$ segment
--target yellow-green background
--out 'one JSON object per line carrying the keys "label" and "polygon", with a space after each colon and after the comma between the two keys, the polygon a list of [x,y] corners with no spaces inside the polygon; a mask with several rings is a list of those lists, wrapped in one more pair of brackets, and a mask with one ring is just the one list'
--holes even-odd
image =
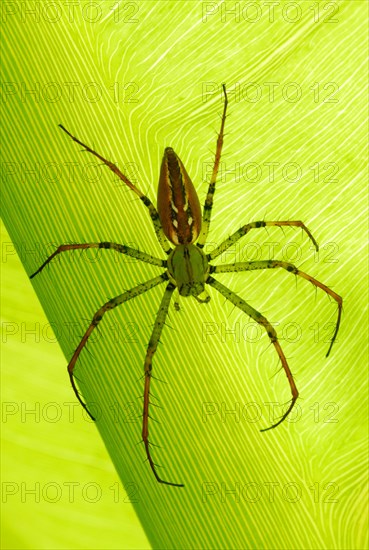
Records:
{"label": "yellow-green background", "polygon": [[[273,18],[264,3],[255,3],[238,17],[231,13],[234,2],[213,3],[214,14],[204,19],[207,2],[116,2],[120,12],[110,10],[113,2],[95,2],[100,11],[84,11],[88,2],[77,3],[72,16],[63,2],[29,2],[2,2],[2,82],[14,82],[16,94],[2,97],[2,216],[4,220],[2,258],[2,401],[16,413],[2,417],[2,489],[18,488],[18,493],[2,497],[2,547],[7,548],[295,548],[357,549],[367,546],[367,482],[366,461],[367,413],[366,261],[367,209],[367,127],[366,110],[367,2],[298,2],[302,18],[292,23],[297,7],[284,12],[285,2],[276,7]],[[283,373],[275,375],[278,363],[265,335],[256,344],[221,340],[220,333],[203,341],[204,322],[232,329],[249,321],[213,292],[211,304],[202,307],[193,300],[182,300],[180,314],[172,310],[155,362],[155,374],[168,383],[153,386],[163,408],[153,413],[162,423],[152,425],[153,441],[164,448],[154,450],[166,478],[186,484],[182,490],[155,483],[140,445],[140,421],[142,386],[142,361],[162,289],[158,288],[111,314],[97,342],[83,354],[78,371],[85,399],[100,402],[104,413],[97,426],[120,474],[118,501],[112,489],[119,479],[95,427],[76,409],[73,421],[68,420],[66,403],[75,403],[66,374],[66,360],[47,327],[50,321],[61,332],[61,349],[69,358],[79,338],[69,339],[63,323],[80,323],[80,329],[105,300],[160,272],[157,268],[125,260],[107,252],[94,263],[94,256],[66,255],[30,283],[28,277],[51,251],[50,243],[108,240],[134,244],[147,252],[160,255],[145,208],[104,169],[96,180],[83,178],[85,165],[94,161],[56,127],[61,121],[69,130],[120,165],[135,163],[141,188],[154,200],[163,147],[172,145],[183,160],[203,200],[206,189],[202,163],[212,162],[221,104],[220,83],[227,82],[230,102],[224,153],[225,169],[255,161],[262,167],[262,177],[256,183],[230,174],[218,184],[210,241],[217,242],[248,221],[260,219],[303,219],[323,248],[318,259],[300,231],[255,231],[248,242],[277,242],[275,256],[284,259],[282,246],[291,241],[301,246],[300,266],[344,297],[344,315],[337,343],[326,360],[325,324],[335,320],[335,304],[307,283],[284,272],[252,273],[218,277],[282,328],[291,321],[301,327],[302,337],[297,343],[281,340],[301,393],[302,418],[263,435],[257,430],[269,424],[265,405],[260,422],[236,421],[230,413],[222,423],[219,413],[202,422],[202,403],[213,402],[231,409],[251,402],[288,401],[289,389]],[[228,495],[222,503],[221,490],[252,483],[264,489],[258,502]],[[250,82],[259,84],[262,97],[254,102],[232,93]],[[117,341],[110,325],[125,327],[134,322],[136,342]],[[281,167],[295,161],[302,169],[302,178],[295,182],[285,180]],[[296,82],[303,92],[299,101],[287,101],[280,91],[289,82]],[[301,488],[301,499],[294,503],[283,500],[282,489],[289,482]],[[98,83],[103,93],[98,101],[85,98],[80,90],[91,82]],[[113,422],[109,405],[119,400],[125,422]],[[338,423],[327,423],[327,403],[336,403]],[[28,489],[40,483],[40,503],[24,493],[23,482]],[[219,492],[203,500],[203,483],[212,482]],[[327,178],[326,162],[340,167],[335,182]],[[84,493],[90,483],[100,487],[101,499],[94,503],[92,493]],[[267,162],[279,162],[274,182],[268,179]],[[50,101],[51,84],[56,83],[63,92],[58,100]],[[328,482],[338,489],[338,502],[329,502]],[[110,89],[116,81],[124,92],[116,103]],[[49,420],[54,402],[63,414],[55,423]],[[205,100],[202,90],[210,83],[219,91]],[[20,411],[37,406],[41,412],[39,420]],[[22,95],[22,86],[32,90],[39,84],[41,96]],[[278,82],[274,100],[270,100],[266,83]],[[54,503],[51,483],[62,489],[60,501]],[[59,168],[58,177],[43,170],[50,162]],[[17,174],[6,177],[6,163],[15,163]],[[311,325],[319,323],[320,341],[314,342]],[[24,174],[39,162],[41,177]],[[74,99],[66,93],[70,82],[77,83]],[[275,498],[271,503],[266,488],[275,483]],[[37,6],[41,9],[38,19],[25,11]],[[66,163],[76,163],[73,179],[69,177]],[[318,162],[321,172],[314,181],[312,166]],[[70,503],[67,487],[78,483]],[[40,339],[24,331],[36,326]],[[250,23],[253,17],[259,4],[261,19]],[[134,490],[137,502],[129,503],[128,493]]]}

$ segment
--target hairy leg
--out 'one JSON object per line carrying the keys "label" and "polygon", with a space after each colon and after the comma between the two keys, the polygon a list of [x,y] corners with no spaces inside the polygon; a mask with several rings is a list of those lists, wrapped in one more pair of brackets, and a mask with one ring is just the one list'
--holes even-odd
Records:
{"label": "hairy leg", "polygon": [[145,446],[147,458],[151,468],[158,482],[165,484],[179,487],[183,487],[184,485],[166,481],[159,476],[156,470],[157,465],[153,461],[150,450],[149,433],[149,425],[150,385],[152,374],[152,360],[157,348],[168,311],[170,302],[174,291],[176,287],[173,283],[168,283],[159,308],[147,350],[144,366],[144,374],[145,378],[144,393],[143,416],[142,438]]}
{"label": "hairy leg", "polygon": [[228,300],[245,313],[264,328],[267,333],[269,338],[275,349],[281,362],[290,386],[292,397],[291,402],[287,410],[278,421],[269,427],[260,431],[265,431],[276,427],[284,421],[291,411],[297,399],[299,394],[285,356],[278,340],[277,333],[266,318],[235,293],[209,275],[207,283],[213,287],[219,292]]}
{"label": "hairy leg", "polygon": [[213,200],[220,161],[223,143],[225,121],[228,102],[225,85],[223,83],[224,100],[224,104],[220,131],[217,140],[215,158],[213,170],[204,206],[201,232],[197,241],[197,245],[199,248],[203,248],[206,241],[210,225]]}
{"label": "hairy leg", "polygon": [[122,294],[111,299],[102,306],[95,314],[89,326],[77,347],[67,367],[73,389],[80,403],[94,421],[94,418],[83,401],[76,386],[73,373],[75,366],[80,354],[87,342],[91,334],[99,324],[106,312],[111,310],[120,305],[144,293],[154,287],[168,280],[167,274],[163,272],[163,274],[137,286],[127,291]]}
{"label": "hairy leg", "polygon": [[63,244],[59,246],[55,252],[49,256],[36,272],[33,273],[30,277],[31,279],[41,272],[47,264],[48,264],[60,253],[72,250],[81,250],[93,248],[104,249],[112,249],[118,252],[135,258],[141,261],[161,267],[166,268],[167,264],[166,260],[162,260],[145,253],[121,244],[109,242],[101,242],[98,243]]}
{"label": "hairy leg", "polygon": [[296,220],[298,221],[262,221],[252,222],[241,227],[227,239],[209,254],[207,255],[207,259],[210,261],[216,258],[224,252],[231,246],[248,233],[252,229],[257,229],[261,228],[274,226],[281,227],[285,226],[292,227],[301,227],[303,231],[305,231],[308,236],[313,243],[317,251],[319,247],[317,243],[309,230],[302,221]]}
{"label": "hairy leg", "polygon": [[290,263],[282,261],[272,260],[268,260],[262,261],[241,262],[232,264],[215,266],[210,266],[210,273],[217,273],[234,272],[264,269],[282,268],[295,275],[303,278],[311,282],[314,286],[323,290],[327,295],[332,297],[337,302],[338,308],[338,313],[335,330],[326,356],[329,355],[338,332],[340,324],[342,309],[342,304],[343,302],[341,297],[328,287],[308,274],[300,270]]}
{"label": "hairy leg", "polygon": [[129,187],[140,199],[148,209],[154,228],[159,243],[166,254],[170,254],[171,248],[165,235],[162,229],[158,213],[156,209],[148,197],[141,192],[119,169],[115,164],[109,161],[85,144],[72,135],[63,125],[59,124],[60,128],[71,137],[71,139],[83,147],[84,149],[98,158]]}

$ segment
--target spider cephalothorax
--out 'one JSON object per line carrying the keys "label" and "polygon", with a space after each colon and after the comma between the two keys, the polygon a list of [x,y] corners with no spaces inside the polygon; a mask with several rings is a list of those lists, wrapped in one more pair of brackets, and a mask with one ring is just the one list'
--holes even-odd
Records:
{"label": "spider cephalothorax", "polygon": [[197,297],[205,291],[205,285],[209,271],[208,262],[204,252],[194,244],[180,244],[173,249],[167,260],[168,272],[170,279],[177,285],[180,296],[192,296]]}
{"label": "spider cephalothorax", "polygon": [[340,325],[342,306],[342,298],[328,287],[290,263],[277,260],[253,261],[214,266],[209,263],[219,256],[251,230],[267,227],[300,227],[309,237],[317,250],[318,244],[302,221],[258,221],[244,224],[210,253],[206,255],[202,251],[208,235],[214,195],[222,148],[227,106],[226,88],[222,85],[225,98],[220,131],[218,136],[213,170],[202,214],[196,191],[181,161],[172,148],[165,149],[160,172],[157,207],[112,163],[81,142],[62,126],[60,126],[73,140],[98,158],[116,174],[132,191],[136,193],[148,209],[157,238],[168,259],[164,260],[121,244],[110,242],[102,242],[61,245],[31,277],[36,275],[58,254],[69,250],[95,248],[110,249],[164,269],[162,274],[129,290],[105,303],[95,314],[87,330],[78,345],[68,366],[68,370],[72,386],[78,399],[90,416],[94,419],[80,395],[76,386],[73,373],[76,362],[90,335],[101,321],[105,313],[166,281],[166,286],[149,342],[144,363],[144,392],[142,436],[148,461],[158,482],[180,487],[184,485],[163,480],[159,475],[151,454],[149,435],[150,384],[152,377],[152,363],[166,318],[173,293],[177,287],[180,296],[196,298],[201,303],[208,302],[210,298],[206,290],[206,285],[213,287],[234,305],[263,327],[276,351],[289,382],[292,398],[290,405],[279,420],[263,431],[276,427],[289,415],[298,397],[298,391],[275,330],[267,319],[242,298],[215,279],[212,275],[219,273],[281,268],[308,281],[334,299],[338,305],[338,314],[335,330],[327,354],[329,355]]}

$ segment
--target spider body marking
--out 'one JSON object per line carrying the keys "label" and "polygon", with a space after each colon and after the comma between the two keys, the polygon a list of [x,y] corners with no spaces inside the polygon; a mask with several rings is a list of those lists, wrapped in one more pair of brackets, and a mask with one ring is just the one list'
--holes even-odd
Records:
{"label": "spider body marking", "polygon": [[169,279],[178,289],[179,294],[184,297],[191,296],[197,297],[204,292],[207,276],[209,271],[207,258],[201,249],[193,244],[198,238],[201,228],[201,206],[195,188],[182,162],[171,147],[165,149],[162,161],[158,189],[158,196],[157,201],[159,218],[165,235],[174,246],[168,257],[167,263]]}
{"label": "spider body marking", "polygon": [[[291,403],[278,421],[261,431],[272,429],[282,423],[292,410],[299,394],[292,374],[275,330],[267,319],[242,298],[214,278],[217,273],[238,272],[280,268],[311,283],[336,301],[338,308],[336,327],[327,354],[331,351],[339,329],[342,309],[342,298],[327,286],[290,263],[276,260],[241,262],[213,266],[210,262],[251,231],[266,227],[301,227],[318,251],[317,243],[304,222],[297,220],[250,222],[240,227],[209,254],[205,255],[203,249],[207,239],[211,218],[211,213],[223,143],[224,128],[228,103],[225,85],[223,85],[224,104],[220,130],[217,140],[214,164],[202,215],[199,201],[194,187],[181,161],[171,147],[165,149],[160,172],[157,207],[111,162],[80,141],[61,125],[61,129],[74,141],[103,162],[111,170],[139,197],[148,211],[159,243],[167,257],[165,260],[118,243],[110,242],[96,242],[60,245],[30,277],[35,278],[56,255],[70,250],[94,248],[110,249],[164,269],[164,273],[113,298],[100,307],[91,320],[68,365],[68,372],[73,389],[79,401],[92,419],[95,420],[80,395],[74,379],[74,369],[80,354],[92,333],[109,311],[165,282],[166,286],[153,327],[144,362],[144,383],[142,437],[148,462],[157,481],[162,484],[180,487],[185,485],[164,480],[159,475],[151,453],[149,434],[150,387],[152,376],[152,360],[157,348],[173,294],[176,287],[181,296],[194,298],[202,304],[211,300],[206,290],[206,285],[211,286],[235,306],[264,328],[277,354],[287,378],[291,393]],[[175,301],[175,310],[180,308]]]}

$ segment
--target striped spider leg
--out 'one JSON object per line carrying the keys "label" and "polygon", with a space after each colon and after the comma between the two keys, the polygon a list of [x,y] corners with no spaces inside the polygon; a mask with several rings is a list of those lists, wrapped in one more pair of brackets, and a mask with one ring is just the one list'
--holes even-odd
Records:
{"label": "striped spider leg", "polygon": [[[150,386],[152,375],[152,362],[161,334],[174,290],[177,289],[180,296],[188,297],[193,296],[199,303],[206,303],[211,299],[204,288],[206,284],[211,286],[258,323],[264,327],[277,353],[287,377],[292,395],[292,401],[288,409],[279,421],[266,429],[274,428],[284,420],[291,411],[298,396],[298,391],[275,331],[267,319],[236,294],[217,281],[211,274],[234,271],[245,271],[280,267],[306,279],[335,299],[338,304],[338,317],[335,331],[327,356],[330,351],[337,334],[341,318],[342,299],[326,286],[289,263],[272,260],[264,262],[243,262],[218,266],[213,266],[208,263],[217,257],[252,229],[269,226],[280,226],[301,227],[312,241],[318,250],[318,245],[309,231],[301,221],[263,221],[250,223],[242,227],[217,247],[211,254],[205,255],[203,249],[208,235],[216,183],[223,143],[224,130],[228,100],[225,85],[223,85],[224,104],[220,130],[217,140],[214,165],[202,215],[199,200],[191,180],[183,164],[172,148],[166,147],[161,166],[156,209],[148,198],[123,175],[117,167],[76,138],[60,125],[62,129],[76,142],[107,165],[129,188],[138,195],[149,211],[156,235],[163,250],[167,255],[167,259],[163,260],[123,245],[110,242],[61,245],[31,277],[35,276],[59,253],[74,249],[100,248],[113,250],[165,269],[163,274],[131,289],[107,302],[95,314],[86,332],[78,346],[68,366],[68,370],[72,386],[78,399],[89,415],[93,418],[79,394],[73,376],[74,367],[81,352],[94,328],[98,325],[105,313],[110,310],[164,282],[167,284],[156,318],[147,350],[144,365],[144,393],[142,439],[144,443],[148,462],[158,482],[183,488],[183,484],[175,483],[161,479],[151,455],[149,437],[149,426]],[[177,300],[174,308],[179,309]]]}
{"label": "striped spider leg", "polygon": [[[290,386],[292,397],[291,403],[285,412],[278,421],[267,428],[262,429],[261,431],[266,431],[276,427],[284,421],[291,411],[297,399],[299,394],[286,358],[278,340],[277,333],[266,318],[248,304],[236,294],[209,275],[207,282],[217,290],[227,299],[265,329],[271,342],[275,348],[287,377]],[[337,318],[335,328],[326,357],[329,355],[338,332],[341,320],[342,308],[343,302],[341,296],[310,275],[300,270],[294,265],[288,262],[273,260],[266,260],[264,261],[236,262],[232,264],[219,265],[215,266],[210,265],[209,270],[210,274],[281,268],[312,283],[316,287],[324,291],[327,295],[332,297],[337,303]],[[283,226],[300,227],[304,230],[318,251],[318,245],[314,238],[303,222],[299,221],[259,221],[250,223],[243,226],[222,243],[207,256],[208,261],[215,259],[232,245],[244,236],[252,229],[256,229],[271,226]]]}
{"label": "striped spider leg", "polygon": [[[95,313],[89,326],[78,345],[67,367],[72,387],[77,398],[92,420],[96,420],[82,399],[75,382],[74,375],[74,369],[80,354],[93,331],[99,324],[105,313],[162,283],[167,281],[167,286],[157,315],[145,358],[144,369],[145,382],[144,391],[143,418],[142,439],[145,446],[148,461],[158,482],[170,485],[183,487],[183,485],[165,481],[158,474],[150,450],[149,433],[148,426],[149,422],[150,384],[152,373],[152,359],[157,347],[168,310],[171,297],[177,284],[169,281],[169,275],[166,270],[162,275],[145,282],[108,301]],[[167,268],[167,260],[163,260],[124,245],[111,242],[96,242],[92,243],[64,244],[59,246],[55,252],[49,256],[39,269],[29,277],[34,279],[58,254],[72,250],[83,250],[91,248],[108,249],[133,257],[141,261],[163,268]],[[58,126],[86,150],[96,156],[116,174],[132,190],[137,194],[148,209],[157,238],[164,252],[169,256],[173,250],[163,231],[158,212],[149,199],[112,163],[100,155],[76,138],[61,125]],[[163,166],[172,149],[166,148],[163,160]]]}
{"label": "striped spider leg", "polygon": [[[291,402],[286,411],[279,420],[267,428],[262,429],[261,431],[266,431],[276,427],[284,421],[291,411],[297,399],[299,394],[290,369],[285,356],[278,340],[277,333],[266,318],[235,293],[217,281],[213,277],[209,276],[207,282],[217,290],[227,299],[265,329],[278,355],[289,382],[292,396]],[[330,296],[337,302],[338,308],[337,320],[334,333],[326,356],[328,356],[331,350],[339,329],[342,309],[342,298],[328,287],[311,276],[296,268],[293,264],[286,262],[274,260],[267,260],[265,261],[237,262],[232,264],[228,264],[215,266],[210,266],[210,273],[219,273],[248,271],[262,269],[267,269],[282,268],[289,272],[301,277],[309,281],[315,286],[323,290],[326,294]]]}

